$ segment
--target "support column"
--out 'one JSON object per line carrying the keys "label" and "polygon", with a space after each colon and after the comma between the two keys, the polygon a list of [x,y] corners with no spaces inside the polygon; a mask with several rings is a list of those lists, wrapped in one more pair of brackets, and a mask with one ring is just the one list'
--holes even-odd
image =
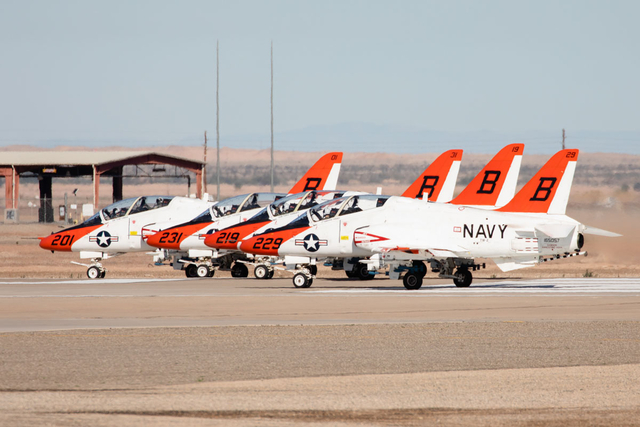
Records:
{"label": "support column", "polygon": [[113,174],[114,172],[112,187],[113,203],[123,200],[123,177],[122,179],[123,167],[115,168]]}
{"label": "support column", "polygon": [[49,223],[54,221],[52,201],[52,177],[49,175],[39,176],[40,205],[39,212],[39,222]]}
{"label": "support column", "polygon": [[196,176],[196,197],[200,199],[201,199],[203,195],[202,193],[203,189],[203,171],[201,168],[200,170],[195,172]]}
{"label": "support column", "polygon": [[98,206],[99,196],[99,188],[100,174],[98,173],[95,165],[93,165],[93,202],[94,210],[97,210]]}
{"label": "support column", "polygon": [[16,169],[15,172],[13,186],[13,204],[15,209],[18,209],[19,199],[19,187],[20,177],[19,173]]}
{"label": "support column", "polygon": [[5,209],[14,209],[13,198],[13,169],[9,168],[0,168],[0,173],[4,176],[5,180]]}

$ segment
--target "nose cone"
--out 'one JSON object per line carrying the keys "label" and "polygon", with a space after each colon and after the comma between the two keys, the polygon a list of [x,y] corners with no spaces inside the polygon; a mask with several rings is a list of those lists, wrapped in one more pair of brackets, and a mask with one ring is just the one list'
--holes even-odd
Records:
{"label": "nose cone", "polygon": [[294,237],[310,228],[311,227],[298,228],[281,230],[277,230],[273,232],[260,234],[252,237],[246,240],[243,240],[239,247],[243,252],[262,255],[279,255],[279,250],[282,245]]}
{"label": "nose cone", "polygon": [[[40,240],[39,245],[42,249],[54,251],[55,250],[62,251],[66,250],[58,247],[55,247],[53,243],[54,239],[58,239],[62,238],[58,235],[61,233],[57,233],[46,237],[39,237]],[[70,249],[67,250],[70,251]]]}
{"label": "nose cone", "polygon": [[174,227],[164,230],[159,231],[156,233],[146,237],[146,243],[151,246],[163,249],[168,249],[179,250],[182,242],[190,236],[198,232],[211,223],[201,223],[199,224],[192,224]]}
{"label": "nose cone", "polygon": [[153,234],[148,234],[144,236],[144,238],[147,244],[154,247],[160,247],[159,245],[159,241],[161,236],[161,232],[156,232]]}
{"label": "nose cone", "polygon": [[95,230],[101,227],[101,225],[86,226],[80,225],[50,235],[46,237],[41,237],[39,245],[42,249],[54,251],[58,251],[71,252],[74,244],[83,237]]}
{"label": "nose cone", "polygon": [[256,222],[245,224],[241,224],[237,226],[220,230],[206,237],[205,244],[210,247],[220,250],[222,249],[231,250],[238,250],[238,242],[268,223],[268,221],[264,221],[262,222]]}
{"label": "nose cone", "polygon": [[[246,240],[243,240],[239,246],[240,250],[246,253],[265,255],[278,256],[278,250],[282,242],[279,244],[273,244],[274,238],[270,237],[272,233],[261,235],[252,237]],[[269,238],[270,244],[265,246],[264,241]]]}

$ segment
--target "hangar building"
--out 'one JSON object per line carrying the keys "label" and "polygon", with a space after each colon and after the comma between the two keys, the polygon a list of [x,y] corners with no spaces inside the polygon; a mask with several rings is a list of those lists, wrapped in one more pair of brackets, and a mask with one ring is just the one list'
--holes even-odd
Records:
{"label": "hangar building", "polygon": [[93,206],[97,209],[100,192],[100,177],[107,176],[113,179],[112,190],[113,202],[122,200],[123,190],[123,167],[129,165],[166,165],[178,167],[195,174],[196,188],[196,197],[202,197],[205,177],[203,162],[153,152],[119,151],[50,151],[16,152],[0,152],[0,177],[5,177],[5,211],[10,212],[18,208],[20,176],[37,176],[39,182],[40,200],[40,206],[39,217],[41,222],[53,222],[53,208],[45,202],[52,199],[52,178],[84,177],[91,176],[93,181]]}

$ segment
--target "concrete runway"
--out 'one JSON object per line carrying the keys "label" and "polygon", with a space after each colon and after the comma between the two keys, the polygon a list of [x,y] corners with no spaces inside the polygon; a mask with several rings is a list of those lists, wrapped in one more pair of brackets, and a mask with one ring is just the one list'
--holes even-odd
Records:
{"label": "concrete runway", "polygon": [[421,291],[405,291],[400,281],[376,280],[367,282],[317,279],[311,289],[294,289],[290,280],[214,279],[177,280],[0,280],[0,425],[306,425],[472,425],[640,425],[640,279],[565,279],[514,281],[475,281],[470,289],[458,289],[447,281],[427,279]]}

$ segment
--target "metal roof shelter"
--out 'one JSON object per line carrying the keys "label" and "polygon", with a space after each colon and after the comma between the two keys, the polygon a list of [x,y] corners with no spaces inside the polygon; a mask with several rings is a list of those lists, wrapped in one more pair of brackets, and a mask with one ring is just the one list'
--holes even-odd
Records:
{"label": "metal roof shelter", "polygon": [[56,151],[12,152],[0,152],[0,175],[5,177],[5,209],[16,209],[19,198],[19,182],[20,174],[31,173],[38,176],[39,180],[41,200],[52,198],[52,178],[69,177],[91,176],[93,180],[93,204],[96,209],[99,197],[100,176],[113,176],[113,201],[122,200],[122,177],[123,167],[128,165],[157,164],[176,166],[194,173],[196,177],[196,194],[198,198],[202,197],[205,163],[179,157],[147,151],[142,152],[130,151]]}

